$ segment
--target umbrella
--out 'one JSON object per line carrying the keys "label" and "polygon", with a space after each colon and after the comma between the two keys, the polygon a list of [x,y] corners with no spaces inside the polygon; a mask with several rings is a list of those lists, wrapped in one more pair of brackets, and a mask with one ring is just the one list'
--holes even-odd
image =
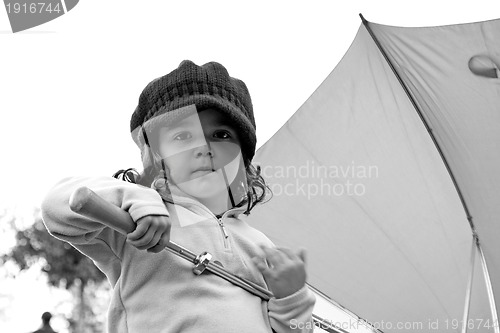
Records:
{"label": "umbrella", "polygon": [[248,221],[268,235],[277,244],[294,248],[305,247],[308,251],[309,282],[318,292],[319,301],[317,310],[326,316],[331,309],[350,310],[349,318],[361,318],[372,325],[372,329],[384,332],[418,331],[423,332],[497,332],[500,303],[500,151],[500,20],[444,26],[416,28],[388,26],[367,22],[364,18],[351,47],[337,66],[312,95],[274,136],[258,150],[255,158],[273,193],[273,198],[250,214]]}

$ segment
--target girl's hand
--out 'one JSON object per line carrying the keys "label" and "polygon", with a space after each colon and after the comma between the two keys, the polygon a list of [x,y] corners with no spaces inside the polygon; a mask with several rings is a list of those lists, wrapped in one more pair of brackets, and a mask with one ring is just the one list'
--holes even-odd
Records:
{"label": "girl's hand", "polygon": [[277,299],[286,297],[298,291],[304,286],[306,281],[305,258],[305,250],[301,249],[297,255],[288,248],[273,248],[261,247],[264,253],[264,257],[254,257],[252,260],[264,277],[271,291]]}
{"label": "girl's hand", "polygon": [[148,215],[139,219],[136,223],[136,229],[127,235],[127,241],[140,250],[146,250],[149,252],[157,253],[163,250],[167,244],[170,238],[170,234],[171,224],[169,218],[170,217],[158,215]]}

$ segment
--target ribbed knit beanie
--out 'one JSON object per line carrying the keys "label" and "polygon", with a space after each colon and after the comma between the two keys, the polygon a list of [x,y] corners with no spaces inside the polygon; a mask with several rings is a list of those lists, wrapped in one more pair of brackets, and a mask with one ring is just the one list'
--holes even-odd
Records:
{"label": "ribbed knit beanie", "polygon": [[199,66],[189,60],[185,60],[172,72],[150,82],[141,93],[138,104],[131,118],[130,127],[133,139],[142,151],[144,168],[148,168],[151,161],[144,156],[146,147],[151,139],[148,134],[152,129],[152,124],[158,118],[163,125],[180,118],[188,106],[195,105],[198,112],[211,107],[224,113],[239,135],[243,157],[251,161],[255,153],[256,141],[256,128],[250,94],[244,82],[238,79],[230,77],[226,69],[220,63],[212,62]]}

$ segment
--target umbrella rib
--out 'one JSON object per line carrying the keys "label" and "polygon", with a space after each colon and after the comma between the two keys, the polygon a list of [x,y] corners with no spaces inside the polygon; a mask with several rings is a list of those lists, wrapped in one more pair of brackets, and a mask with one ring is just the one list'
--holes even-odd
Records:
{"label": "umbrella rib", "polygon": [[367,30],[374,41],[377,47],[385,59],[409,99],[415,110],[419,116],[432,140],[450,176],[460,199],[471,228],[473,234],[476,235],[475,227],[473,223],[473,219],[470,213],[460,188],[444,154],[434,135],[432,130],[427,122],[424,117],[414,98],[396,70],[394,66],[378,40],[369,26],[369,22],[360,14],[359,14],[364,25]]}

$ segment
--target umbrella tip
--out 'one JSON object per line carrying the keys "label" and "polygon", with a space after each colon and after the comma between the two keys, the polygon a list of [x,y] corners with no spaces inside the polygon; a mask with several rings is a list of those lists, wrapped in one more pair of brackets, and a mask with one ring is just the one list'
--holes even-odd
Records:
{"label": "umbrella tip", "polygon": [[359,15],[363,23],[367,23],[367,21],[362,14],[363,13],[359,13]]}

